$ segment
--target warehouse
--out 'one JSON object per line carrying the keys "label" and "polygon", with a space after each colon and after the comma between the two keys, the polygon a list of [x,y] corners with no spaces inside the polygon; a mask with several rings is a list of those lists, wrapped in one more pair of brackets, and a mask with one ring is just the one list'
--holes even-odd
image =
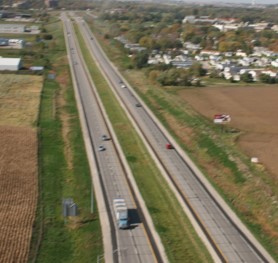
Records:
{"label": "warehouse", "polygon": [[0,24],[0,33],[24,33],[26,28],[26,26],[25,25],[17,24]]}
{"label": "warehouse", "polygon": [[22,67],[21,60],[20,58],[4,58],[0,57],[0,69],[1,71],[4,70],[16,71],[20,69]]}

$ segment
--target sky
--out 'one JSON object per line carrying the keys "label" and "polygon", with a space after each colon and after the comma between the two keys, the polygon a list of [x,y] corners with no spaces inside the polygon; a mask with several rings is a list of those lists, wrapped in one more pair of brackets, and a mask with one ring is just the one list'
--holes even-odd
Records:
{"label": "sky", "polygon": [[[208,3],[206,4],[213,3],[221,2],[224,3],[237,4],[242,3],[246,4],[250,3],[251,5],[252,1],[253,0],[193,0],[195,1],[189,0],[183,0],[181,1],[187,2],[204,3]],[[278,0],[255,0],[255,4],[278,4]]]}

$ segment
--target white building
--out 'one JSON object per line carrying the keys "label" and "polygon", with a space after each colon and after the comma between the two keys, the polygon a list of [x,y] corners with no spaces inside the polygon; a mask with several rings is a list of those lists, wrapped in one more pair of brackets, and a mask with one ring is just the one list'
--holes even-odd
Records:
{"label": "white building", "polygon": [[25,31],[26,26],[21,24],[1,24],[0,27],[0,33],[24,33]]}
{"label": "white building", "polygon": [[0,57],[0,69],[1,71],[5,70],[16,71],[20,69],[22,67],[21,58],[4,58]]}
{"label": "white building", "polygon": [[271,62],[271,65],[274,67],[278,67],[278,59],[276,59],[276,60]]}

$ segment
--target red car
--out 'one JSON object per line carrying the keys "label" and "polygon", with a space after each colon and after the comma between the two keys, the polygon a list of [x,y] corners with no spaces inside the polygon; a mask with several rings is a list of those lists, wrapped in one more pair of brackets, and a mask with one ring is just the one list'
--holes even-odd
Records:
{"label": "red car", "polygon": [[173,149],[173,146],[169,143],[166,144],[166,149]]}

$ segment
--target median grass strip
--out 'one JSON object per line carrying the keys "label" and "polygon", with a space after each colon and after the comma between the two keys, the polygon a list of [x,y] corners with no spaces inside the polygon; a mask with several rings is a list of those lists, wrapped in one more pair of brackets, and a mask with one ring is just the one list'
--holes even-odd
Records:
{"label": "median grass strip", "polygon": [[83,55],[85,59],[94,82],[105,107],[107,113],[115,131],[142,195],[150,212],[156,228],[161,238],[166,250],[170,262],[213,262],[208,252],[202,242],[197,235],[176,199],[148,153],[141,140],[129,121],[124,111],[120,106],[113,93],[100,72],[87,49],[84,41],[76,27],[76,31]]}
{"label": "median grass strip", "polygon": [[[56,44],[49,48],[47,56],[52,63],[52,71],[57,75],[55,80],[45,79],[41,100],[41,104],[39,122],[40,131],[39,136],[40,146],[39,150],[40,166],[40,193],[39,208],[37,212],[37,217],[29,260],[31,262],[74,262],[78,263],[92,262],[96,261],[98,256],[103,254],[102,238],[96,203],[94,214],[90,213],[91,201],[91,182],[90,173],[77,111],[75,102],[75,98],[71,82],[69,69],[67,65],[65,45],[63,41],[63,30],[61,22],[55,17],[53,17],[47,30],[53,35],[53,40]],[[64,218],[62,211],[62,198],[72,198],[77,205],[79,212],[78,216]],[[39,251],[35,250],[39,243]]]}

